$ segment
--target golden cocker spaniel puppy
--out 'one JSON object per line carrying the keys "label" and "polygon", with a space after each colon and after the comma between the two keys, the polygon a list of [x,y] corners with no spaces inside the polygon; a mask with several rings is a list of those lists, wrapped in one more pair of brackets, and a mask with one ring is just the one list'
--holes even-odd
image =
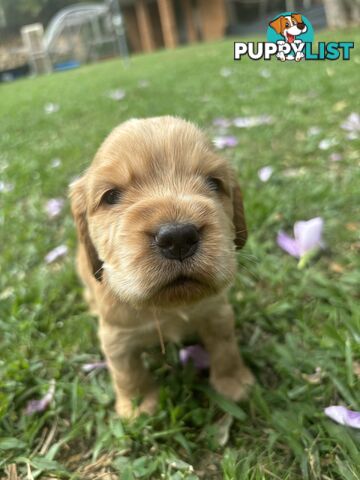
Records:
{"label": "golden cocker spaniel puppy", "polygon": [[[141,353],[148,347],[158,344],[160,340],[176,342],[188,335],[198,334],[210,356],[210,381],[214,388],[224,396],[237,401],[245,396],[253,377],[242,361],[235,338],[233,310],[227,299],[227,290],[234,278],[236,270],[235,249],[243,247],[247,236],[241,192],[230,165],[214,151],[211,143],[199,129],[192,124],[179,118],[165,117],[130,120],[114,129],[100,147],[91,165],[81,178],[72,184],[70,194],[73,214],[77,228],[79,243],[77,260],[78,272],[85,286],[86,297],[92,309],[99,317],[99,337],[112,377],[116,393],[116,410],[120,416],[131,417],[143,411],[151,413],[157,406],[157,389],[141,360]],[[142,398],[141,406],[135,408],[133,400],[138,397]]]}

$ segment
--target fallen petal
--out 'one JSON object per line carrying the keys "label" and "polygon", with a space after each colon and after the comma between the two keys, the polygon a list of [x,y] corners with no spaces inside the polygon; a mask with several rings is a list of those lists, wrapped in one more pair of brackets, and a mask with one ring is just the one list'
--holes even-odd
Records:
{"label": "fallen petal", "polygon": [[300,257],[300,251],[299,246],[296,240],[285,233],[285,232],[281,231],[278,233],[277,240],[277,244],[285,251],[292,256],[298,258]]}
{"label": "fallen petal", "polygon": [[49,405],[53,399],[54,398],[55,390],[55,380],[51,380],[50,383],[49,388],[46,394],[39,400],[30,400],[27,405],[25,411],[25,415],[30,415],[37,412],[41,412],[45,410]]}
{"label": "fallen petal", "polygon": [[60,158],[54,158],[51,162],[50,166],[53,168],[57,168],[61,166],[62,162]]}
{"label": "fallen petal", "polygon": [[50,264],[54,262],[67,254],[68,250],[67,246],[65,245],[60,245],[49,252],[45,257],[45,263]]}
{"label": "fallen petal", "polygon": [[263,182],[267,182],[270,178],[271,177],[273,172],[273,168],[270,166],[266,166],[258,170],[258,175],[259,179]]}
{"label": "fallen petal", "polygon": [[2,192],[6,193],[12,191],[14,189],[14,185],[12,183],[0,181],[0,192]]}
{"label": "fallen petal", "polygon": [[352,112],[347,118],[341,125],[341,128],[347,131],[352,132],[360,132],[360,116],[358,113]]}
{"label": "fallen petal", "polygon": [[343,156],[339,153],[335,153],[335,152],[330,154],[329,159],[333,162],[337,162],[342,160],[343,158]]}
{"label": "fallen petal", "polygon": [[261,116],[242,117],[238,117],[234,118],[233,123],[234,126],[240,128],[251,128],[256,126],[270,124],[273,122],[273,118],[269,115],[259,115]]}
{"label": "fallen petal", "polygon": [[307,134],[309,136],[315,136],[321,133],[321,128],[316,126],[313,126],[309,128]]}
{"label": "fallen petal", "polygon": [[58,216],[61,212],[63,208],[64,204],[64,199],[58,198],[53,198],[55,199],[51,199],[45,204],[45,209],[49,218],[54,218]]}
{"label": "fallen petal", "polygon": [[334,140],[336,139],[325,139],[321,140],[318,146],[319,146],[319,149],[323,150],[327,150],[333,146],[334,146],[338,143]]}
{"label": "fallen petal", "polygon": [[60,107],[58,104],[54,103],[48,103],[44,105],[44,110],[46,114],[50,114],[55,113],[59,111]]}
{"label": "fallen petal", "polygon": [[232,136],[217,136],[213,138],[213,142],[216,148],[221,149],[222,149],[230,147],[235,147],[238,143],[236,137]]}
{"label": "fallen petal", "polygon": [[109,91],[107,94],[107,96],[113,100],[118,101],[119,101],[125,98],[126,94],[124,90],[122,89],[114,89],[116,90]]}
{"label": "fallen petal", "polygon": [[360,412],[354,411],[349,410],[342,406],[330,406],[324,409],[324,413],[330,418],[336,422],[342,425],[351,426],[349,427],[360,429]]}
{"label": "fallen petal", "polygon": [[179,353],[180,362],[184,365],[192,361],[196,369],[202,370],[204,369],[208,369],[210,364],[209,355],[203,347],[199,345],[191,345],[180,350]]}
{"label": "fallen petal", "polygon": [[218,117],[213,120],[213,125],[216,127],[223,128],[225,129],[230,127],[231,125],[231,121],[228,119],[222,117]]}
{"label": "fallen petal", "polygon": [[264,78],[270,78],[271,76],[271,72],[267,69],[261,69],[260,72],[260,76]]}
{"label": "fallen petal", "polygon": [[147,88],[149,85],[150,84],[148,80],[142,79],[143,80],[139,80],[138,85],[141,88]]}
{"label": "fallen petal", "polygon": [[220,75],[225,78],[230,77],[233,72],[230,68],[224,67],[220,69]]}
{"label": "fallen petal", "polygon": [[307,221],[300,221],[295,223],[294,228],[294,236],[297,243],[299,247],[300,255],[301,256],[313,249],[318,248],[323,246],[322,238],[322,234],[324,222],[321,217],[316,217]]}
{"label": "fallen petal", "polygon": [[83,371],[87,373],[98,369],[103,369],[107,368],[107,362],[105,361],[100,361],[98,362],[88,363],[83,365],[82,368]]}

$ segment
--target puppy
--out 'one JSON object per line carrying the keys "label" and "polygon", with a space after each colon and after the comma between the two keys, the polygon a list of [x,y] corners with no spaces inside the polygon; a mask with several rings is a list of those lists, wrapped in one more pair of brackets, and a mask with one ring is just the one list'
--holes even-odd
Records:
{"label": "puppy", "polygon": [[[148,347],[163,341],[178,341],[188,335],[198,333],[210,356],[210,381],[214,388],[226,397],[236,401],[244,397],[253,380],[252,374],[243,364],[235,338],[233,311],[227,299],[227,290],[234,278],[236,270],[235,248],[243,248],[247,236],[241,192],[232,170],[227,162],[215,153],[211,144],[201,131],[192,124],[179,118],[165,117],[130,120],[114,129],[101,146],[88,170],[71,186],[70,197],[79,240],[77,264],[79,274],[85,286],[85,294],[92,310],[99,318],[99,334],[101,345],[109,367],[116,393],[116,410],[121,417],[132,417],[142,412],[154,413],[157,403],[157,389],[141,360],[141,353]],[[138,408],[133,404],[136,398],[143,399]]]}
{"label": "puppy", "polygon": [[[296,37],[306,32],[308,27],[303,23],[301,14],[292,13],[291,15],[281,16],[269,23],[272,28],[286,40],[284,41],[279,41],[276,43],[300,43],[300,40],[296,40]],[[279,52],[277,56],[281,61],[285,61],[286,59],[293,60],[294,56],[290,54],[287,58],[283,52]],[[304,52],[297,52],[294,60],[299,61],[304,57]]]}

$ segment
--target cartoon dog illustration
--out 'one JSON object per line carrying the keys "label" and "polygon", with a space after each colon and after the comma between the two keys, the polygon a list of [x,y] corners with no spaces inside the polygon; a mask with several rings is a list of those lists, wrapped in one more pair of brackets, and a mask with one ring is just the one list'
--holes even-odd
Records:
{"label": "cartoon dog illustration", "polygon": [[[269,24],[276,32],[284,37],[285,41],[282,40],[277,42],[278,44],[291,43],[301,43],[301,41],[296,39],[297,36],[302,34],[307,31],[307,26],[303,23],[301,14],[293,13],[290,15],[282,15],[271,22]],[[286,58],[284,52],[280,52],[276,55],[281,61],[285,61],[286,59],[293,60],[295,56],[287,56]],[[298,52],[295,57],[295,61],[300,61],[304,57],[304,53]]]}

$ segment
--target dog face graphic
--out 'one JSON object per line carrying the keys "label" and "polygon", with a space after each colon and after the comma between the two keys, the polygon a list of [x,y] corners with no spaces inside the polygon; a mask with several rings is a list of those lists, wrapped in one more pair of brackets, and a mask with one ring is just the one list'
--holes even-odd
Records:
{"label": "dog face graphic", "polygon": [[268,24],[276,31],[276,32],[284,37],[285,41],[289,43],[293,43],[298,35],[305,33],[307,30],[307,26],[303,23],[301,14],[290,14],[292,15],[281,16],[277,18]]}

